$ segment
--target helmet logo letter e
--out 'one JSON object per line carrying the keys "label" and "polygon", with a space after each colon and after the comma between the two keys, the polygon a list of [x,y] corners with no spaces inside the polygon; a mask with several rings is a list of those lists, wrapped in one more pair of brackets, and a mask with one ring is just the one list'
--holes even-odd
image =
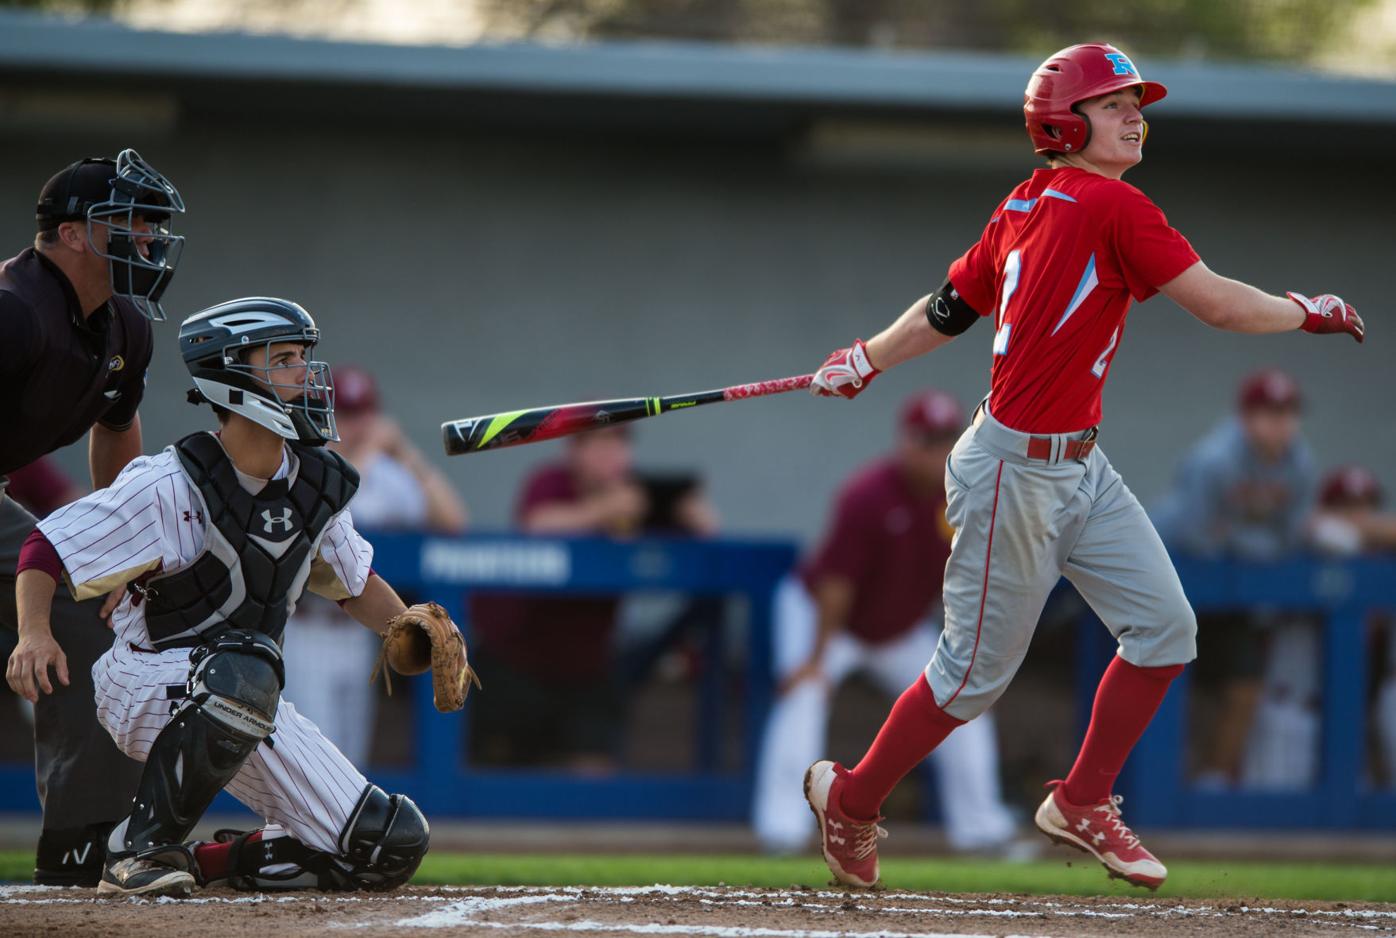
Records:
{"label": "helmet logo letter e", "polygon": [[286,534],[292,530],[292,509],[287,507],[282,509],[279,518],[269,509],[263,510],[261,514],[264,524],[264,531],[269,535],[274,534],[274,526],[284,525]]}
{"label": "helmet logo letter e", "polygon": [[1122,53],[1109,53],[1104,57],[1112,63],[1115,75],[1133,75],[1138,77],[1138,73],[1128,56]]}

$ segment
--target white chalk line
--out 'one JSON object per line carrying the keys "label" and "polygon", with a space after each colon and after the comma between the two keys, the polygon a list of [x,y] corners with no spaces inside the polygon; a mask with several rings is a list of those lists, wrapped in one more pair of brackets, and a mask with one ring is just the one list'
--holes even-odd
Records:
{"label": "white chalk line", "polygon": [[[852,900],[854,910],[871,914],[971,916],[1006,919],[1040,916],[1117,919],[1138,915],[1151,918],[1188,917],[1224,918],[1236,914],[1310,919],[1315,922],[1374,930],[1380,926],[1359,922],[1396,922],[1396,911],[1369,909],[1290,909],[1265,906],[1236,906],[1234,912],[1215,906],[1165,906],[1129,901],[1091,903],[1090,908],[1060,900],[1037,900],[1030,897],[965,897],[902,892],[875,893],[876,901],[896,900],[906,906],[859,905],[860,893],[825,890],[757,890],[703,886],[547,887],[525,886],[490,887],[442,886],[423,894],[361,894],[197,896],[185,899],[110,899],[84,889],[14,884],[0,886],[0,905],[106,905],[115,902],[138,904],[220,905],[297,904],[309,901],[343,906],[409,902],[421,903],[446,902],[450,905],[401,922],[435,928],[434,915],[453,926],[464,924],[463,918],[515,906],[591,900],[629,905],[637,898],[696,898],[708,906],[792,908],[824,914],[848,910],[845,904]],[[724,938],[821,938],[823,930],[729,930],[746,926],[675,926],[676,930]],[[666,934],[662,925],[619,925],[590,921],[549,923],[508,923],[512,927],[536,930],[613,931]],[[917,932],[866,932],[859,935],[909,938]],[[495,895],[458,898],[459,894],[487,889]],[[502,923],[470,922],[481,927],[500,927]],[[694,931],[695,927],[719,929],[715,931]]]}

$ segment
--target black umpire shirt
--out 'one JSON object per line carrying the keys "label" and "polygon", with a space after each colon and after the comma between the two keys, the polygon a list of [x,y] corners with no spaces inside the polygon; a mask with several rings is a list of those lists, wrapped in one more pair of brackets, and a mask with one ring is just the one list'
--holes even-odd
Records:
{"label": "black umpire shirt", "polygon": [[58,448],[79,440],[97,422],[110,429],[123,430],[134,421],[144,390],[145,375],[152,356],[151,324],[127,300],[114,297],[85,319],[72,284],[59,268],[32,247],[0,264],[0,401],[8,414],[0,429],[0,476],[13,471]]}

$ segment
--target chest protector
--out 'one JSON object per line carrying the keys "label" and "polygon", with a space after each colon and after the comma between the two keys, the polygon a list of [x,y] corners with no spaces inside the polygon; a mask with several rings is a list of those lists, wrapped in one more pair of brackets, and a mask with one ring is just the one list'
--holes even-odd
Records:
{"label": "chest protector", "polygon": [[288,443],[300,463],[286,479],[270,481],[256,496],[248,493],[239,482],[233,465],[215,436],[200,432],[181,439],[174,445],[183,470],[204,502],[206,517],[205,548],[188,568],[151,578],[145,585],[147,630],[156,649],[193,646],[230,627],[263,632],[279,642],[288,618],[302,592],[329,520],[347,505],[358,486],[359,475],[340,455],[324,449]]}

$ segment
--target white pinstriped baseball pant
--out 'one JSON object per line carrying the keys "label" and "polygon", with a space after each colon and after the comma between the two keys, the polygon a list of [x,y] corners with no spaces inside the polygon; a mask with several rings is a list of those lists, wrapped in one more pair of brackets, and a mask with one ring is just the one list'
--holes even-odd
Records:
{"label": "white pinstriped baseball pant", "polygon": [[[277,824],[310,847],[335,854],[342,853],[338,840],[368,781],[312,722],[299,714],[291,702],[282,697],[275,718],[273,735],[259,745],[224,789],[271,824]],[[117,644],[92,667],[98,718],[123,752],[144,763],[153,743],[170,719],[173,707],[181,703],[167,698],[167,687],[186,683],[190,674],[189,649],[172,649],[160,652],[140,651],[118,640]]]}

